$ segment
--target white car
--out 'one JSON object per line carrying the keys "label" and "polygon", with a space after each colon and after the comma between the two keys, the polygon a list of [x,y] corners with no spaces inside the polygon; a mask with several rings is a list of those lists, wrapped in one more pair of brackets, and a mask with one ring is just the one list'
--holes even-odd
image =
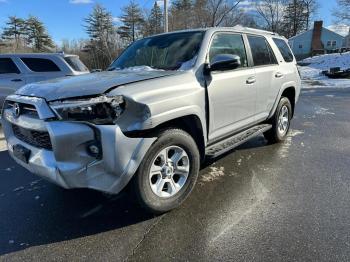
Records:
{"label": "white car", "polygon": [[3,102],[8,95],[13,94],[16,90],[25,85],[31,83],[67,76],[74,76],[89,73],[88,69],[80,60],[78,56],[74,55],[69,55],[61,53],[53,53],[51,54],[0,54],[0,103],[2,107]]}

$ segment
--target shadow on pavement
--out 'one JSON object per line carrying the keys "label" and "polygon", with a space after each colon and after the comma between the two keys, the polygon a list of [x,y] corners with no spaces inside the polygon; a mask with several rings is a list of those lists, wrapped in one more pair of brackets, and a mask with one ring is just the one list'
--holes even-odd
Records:
{"label": "shadow on pavement", "polygon": [[[6,152],[0,152],[0,255],[18,251],[33,246],[43,245],[92,235],[133,225],[153,218],[154,216],[146,213],[132,201],[132,195],[125,191],[116,196],[108,196],[96,191],[84,189],[65,190],[30,173],[15,163]],[[203,166],[204,168],[234,152],[254,148],[264,147],[268,145],[265,139],[260,136],[221,156],[211,161],[206,161]]]}
{"label": "shadow on pavement", "polygon": [[[117,196],[108,196],[96,191],[84,189],[64,190],[31,174],[19,166],[9,157],[7,152],[0,152],[0,212],[1,216],[0,223],[0,255],[24,249],[31,246],[43,245],[91,235],[128,226],[153,218],[153,216],[146,213],[133,202],[124,191]],[[6,171],[10,165],[12,171]]]}

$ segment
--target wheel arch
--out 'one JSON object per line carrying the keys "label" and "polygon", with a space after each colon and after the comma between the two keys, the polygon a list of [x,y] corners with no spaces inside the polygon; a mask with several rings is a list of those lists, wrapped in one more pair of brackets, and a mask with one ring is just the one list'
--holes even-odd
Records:
{"label": "wheel arch", "polygon": [[165,121],[150,129],[127,132],[126,135],[130,137],[149,137],[156,133],[157,133],[163,130],[173,128],[180,129],[188,133],[193,138],[197,145],[200,155],[202,161],[204,161],[205,155],[206,137],[205,132],[206,132],[200,119],[200,117],[194,114],[189,114]]}
{"label": "wheel arch", "polygon": [[271,111],[270,112],[268,119],[270,119],[274,114],[276,110],[281,97],[287,97],[289,100],[291,104],[292,108],[292,118],[294,115],[296,99],[297,94],[296,93],[296,85],[293,83],[286,83],[280,90],[278,95],[276,99],[273,107]]}

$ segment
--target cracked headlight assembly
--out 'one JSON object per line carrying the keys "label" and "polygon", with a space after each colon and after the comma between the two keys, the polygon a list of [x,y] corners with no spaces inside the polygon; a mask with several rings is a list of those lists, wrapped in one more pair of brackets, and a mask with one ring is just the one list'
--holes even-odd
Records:
{"label": "cracked headlight assembly", "polygon": [[111,97],[105,96],[98,96],[100,97],[89,98],[73,99],[69,99],[61,101],[57,101],[50,103],[51,108],[53,109],[58,116],[60,120],[71,121],[82,121],[89,122],[95,124],[115,124],[117,119],[121,115],[124,110],[125,106],[125,102],[123,96],[115,96]]}

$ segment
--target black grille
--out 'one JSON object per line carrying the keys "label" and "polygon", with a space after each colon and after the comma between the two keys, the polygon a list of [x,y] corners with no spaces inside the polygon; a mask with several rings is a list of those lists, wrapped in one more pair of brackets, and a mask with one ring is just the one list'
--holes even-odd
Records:
{"label": "black grille", "polygon": [[20,127],[16,125],[12,125],[13,132],[16,137],[22,141],[31,145],[38,148],[44,148],[42,149],[52,150],[52,146],[49,134],[48,132],[38,131],[28,129]]}

